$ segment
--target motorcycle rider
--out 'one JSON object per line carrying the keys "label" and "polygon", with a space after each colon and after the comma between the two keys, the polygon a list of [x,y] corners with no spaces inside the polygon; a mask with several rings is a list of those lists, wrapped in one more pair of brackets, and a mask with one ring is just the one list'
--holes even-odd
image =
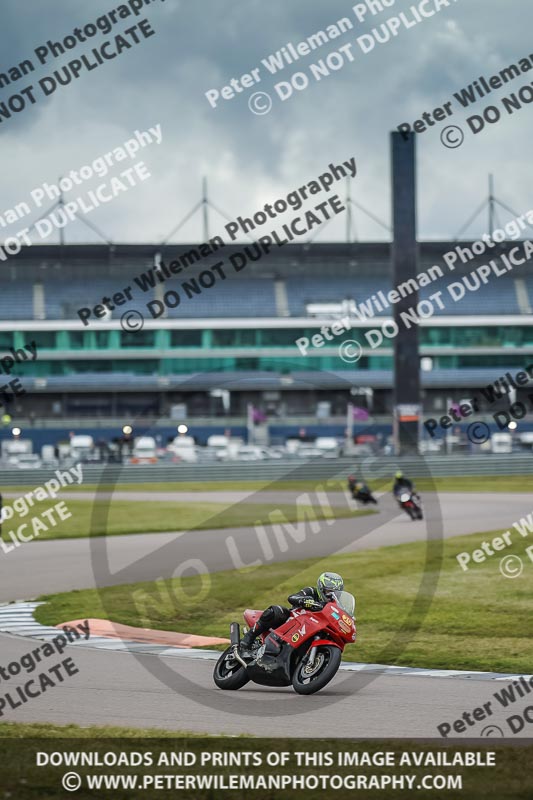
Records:
{"label": "motorcycle rider", "polygon": [[402,492],[406,491],[410,493],[415,494],[414,485],[412,481],[405,477],[402,471],[397,471],[395,475],[395,481],[393,487],[393,493],[397,500]]}
{"label": "motorcycle rider", "polygon": [[420,497],[412,481],[404,476],[403,472],[399,471],[395,473],[395,481],[393,487],[393,495],[401,506],[400,495],[404,492],[408,492],[418,501],[420,501]]}
{"label": "motorcycle rider", "polygon": [[[300,607],[312,611],[320,611],[331,600],[335,591],[342,591],[344,587],[344,581],[339,574],[332,572],[324,572],[318,578],[316,588],[309,586],[302,589],[298,592],[289,596],[288,601],[292,607]],[[250,657],[253,644],[260,635],[272,629],[276,629],[285,623],[289,617],[291,609],[276,605],[272,605],[264,611],[253,627],[249,629],[240,642],[240,654]]]}
{"label": "motorcycle rider", "polygon": [[348,477],[348,486],[351,492],[353,499],[357,501],[358,500],[363,503],[371,502],[377,504],[376,500],[373,496],[370,489],[366,483],[357,479],[353,474]]}

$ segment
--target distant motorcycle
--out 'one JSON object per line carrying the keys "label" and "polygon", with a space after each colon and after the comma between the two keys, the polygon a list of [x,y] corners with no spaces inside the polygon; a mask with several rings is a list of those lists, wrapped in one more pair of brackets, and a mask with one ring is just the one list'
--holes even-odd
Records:
{"label": "distant motorcycle", "polygon": [[372,503],[377,505],[377,501],[372,494],[369,488],[365,484],[355,481],[350,477],[348,480],[348,486],[354,500],[365,505]]}
{"label": "distant motorcycle", "polygon": [[405,510],[412,520],[423,520],[423,515],[420,498],[413,492],[405,490],[398,495],[398,501],[402,509]]}
{"label": "distant motorcycle", "polygon": [[[276,687],[292,685],[297,694],[307,695],[314,694],[326,686],[338,671],[345,645],[356,640],[355,609],[355,597],[348,592],[336,591],[332,600],[319,610],[292,609],[288,620],[281,627],[263,634],[255,642],[250,656],[242,656],[239,650],[240,636],[240,625],[234,621],[230,626],[231,646],[221,655],[214,669],[213,678],[218,688],[225,690],[238,690],[250,681],[262,685]],[[249,609],[244,612],[244,618],[248,626],[252,627],[261,615],[262,611]]]}

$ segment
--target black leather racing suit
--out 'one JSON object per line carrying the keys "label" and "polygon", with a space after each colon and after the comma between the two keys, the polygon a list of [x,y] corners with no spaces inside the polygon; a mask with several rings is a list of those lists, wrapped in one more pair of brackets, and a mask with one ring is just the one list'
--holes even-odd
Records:
{"label": "black leather racing suit", "polygon": [[413,494],[415,493],[413,482],[403,476],[402,478],[396,478],[393,488],[393,494],[397,499],[399,495],[404,489]]}
{"label": "black leather racing suit", "polygon": [[[279,605],[272,605],[266,609],[253,627],[244,636],[241,641],[241,645],[245,648],[250,648],[257,637],[271,629],[276,629],[285,623],[290,615],[290,609]],[[289,596],[288,601],[292,607],[306,607],[306,603],[312,609],[318,605],[322,607],[326,604],[320,597],[315,587],[305,587],[298,592]]]}
{"label": "black leather racing suit", "polygon": [[377,502],[371,493],[370,489],[367,484],[362,481],[353,480],[349,478],[348,480],[348,484],[354,500],[359,500],[364,503],[371,502],[377,504]]}

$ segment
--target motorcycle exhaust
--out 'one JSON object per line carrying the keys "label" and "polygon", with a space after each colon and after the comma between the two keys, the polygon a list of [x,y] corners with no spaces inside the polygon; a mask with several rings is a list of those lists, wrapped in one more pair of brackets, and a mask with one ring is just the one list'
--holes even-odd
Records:
{"label": "motorcycle exhaust", "polygon": [[232,622],[230,625],[230,641],[233,646],[240,644],[240,625],[236,622]]}
{"label": "motorcycle exhaust", "polygon": [[237,645],[233,645],[233,655],[236,660],[244,667],[247,669],[248,665],[241,656],[239,652],[239,646]]}
{"label": "motorcycle exhaust", "polygon": [[243,667],[247,668],[248,664],[243,660],[239,652],[240,636],[240,626],[238,622],[234,622],[230,624],[230,641],[232,646],[233,656]]}

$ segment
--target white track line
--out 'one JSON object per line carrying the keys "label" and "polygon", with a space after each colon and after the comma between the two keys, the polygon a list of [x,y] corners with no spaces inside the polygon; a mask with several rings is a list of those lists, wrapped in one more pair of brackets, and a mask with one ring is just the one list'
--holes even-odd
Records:
{"label": "white track line", "polygon": [[[367,664],[351,662],[343,662],[339,670],[344,671],[366,673],[377,673],[401,676],[430,677],[478,680],[512,681],[522,677],[527,680],[532,680],[533,676],[529,675],[455,670],[429,669],[377,664]],[[190,648],[186,649],[174,648],[166,646],[100,637],[90,637],[90,639],[71,642],[69,646],[153,655],[168,657],[190,658],[216,661],[220,655],[219,651]],[[32,639],[48,640],[61,633],[58,628],[41,625],[34,619],[34,610],[43,603],[33,602],[17,602],[0,606],[0,632]]]}

